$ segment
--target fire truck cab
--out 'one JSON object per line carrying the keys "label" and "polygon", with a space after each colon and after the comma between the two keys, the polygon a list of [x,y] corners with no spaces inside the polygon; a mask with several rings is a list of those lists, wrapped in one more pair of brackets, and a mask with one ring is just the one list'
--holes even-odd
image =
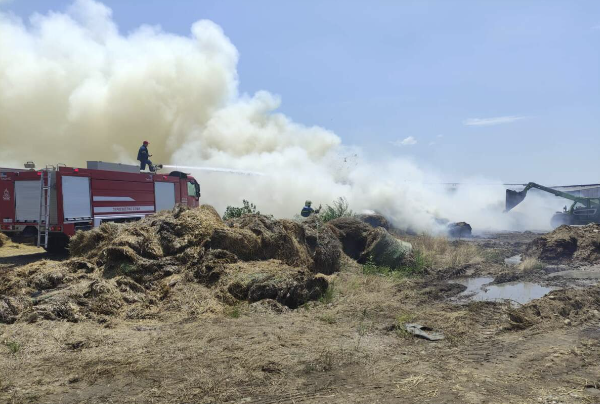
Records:
{"label": "fire truck cab", "polygon": [[123,222],[137,220],[162,210],[171,209],[177,204],[193,207],[199,206],[200,186],[193,177],[185,173],[177,171],[166,174],[140,172],[137,166],[95,161],[89,161],[86,168],[78,168],[62,166],[50,167],[42,170],[28,169],[0,169],[0,230],[10,236],[36,237],[38,245],[50,251],[63,249],[68,243],[68,239],[79,230],[88,230],[105,222]]}

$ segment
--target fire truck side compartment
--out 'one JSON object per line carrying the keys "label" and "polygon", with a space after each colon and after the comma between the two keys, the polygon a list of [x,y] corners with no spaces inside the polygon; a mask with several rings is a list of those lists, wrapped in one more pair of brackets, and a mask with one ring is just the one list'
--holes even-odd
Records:
{"label": "fire truck side compartment", "polygon": [[15,217],[16,222],[36,222],[39,220],[40,210],[40,181],[15,181],[14,185],[15,187],[15,204],[16,208]]}
{"label": "fire truck side compartment", "polygon": [[172,209],[175,205],[175,184],[168,182],[155,182],[155,200],[156,212],[164,210]]}
{"label": "fire truck side compartment", "polygon": [[63,206],[64,219],[66,222],[83,220],[92,218],[90,191],[90,178],[84,177],[66,176],[62,176],[62,184]]}

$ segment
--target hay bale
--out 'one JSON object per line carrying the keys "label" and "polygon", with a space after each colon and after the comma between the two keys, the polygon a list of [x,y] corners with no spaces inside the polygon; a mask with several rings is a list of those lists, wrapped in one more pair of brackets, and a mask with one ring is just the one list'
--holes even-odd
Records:
{"label": "hay bale", "polygon": [[412,248],[411,244],[397,239],[391,235],[384,229],[380,227],[371,231],[368,236],[367,242],[367,246],[358,261],[364,263],[371,259],[377,266],[385,266],[393,269],[398,268],[406,264],[410,258]]}
{"label": "hay bale", "polygon": [[355,260],[359,260],[366,249],[369,235],[373,228],[367,224],[355,218],[340,218],[329,221],[327,224],[329,227],[334,229],[342,245],[344,253]]}
{"label": "hay bale", "polygon": [[388,231],[393,228],[387,218],[380,214],[374,213],[372,214],[362,214],[356,215],[356,218],[374,228],[378,227],[382,227]]}
{"label": "hay bale", "polygon": [[10,240],[8,236],[7,237],[4,233],[0,233],[0,247],[2,247],[7,244]]}
{"label": "hay bale", "polygon": [[371,260],[377,265],[393,268],[397,268],[405,264],[409,258],[412,248],[411,244],[397,239],[382,227],[373,228],[367,224],[355,218],[339,218],[328,222],[328,225],[334,228],[342,244],[344,252],[349,256],[361,263]]}
{"label": "hay bale", "polygon": [[451,223],[447,225],[448,234],[450,237],[461,238],[467,238],[472,236],[472,227],[468,223],[464,222],[457,222],[455,223]]}

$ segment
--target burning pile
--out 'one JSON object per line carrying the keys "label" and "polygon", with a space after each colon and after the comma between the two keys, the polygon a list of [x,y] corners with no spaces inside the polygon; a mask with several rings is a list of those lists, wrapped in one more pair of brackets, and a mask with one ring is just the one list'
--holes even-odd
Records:
{"label": "burning pile", "polygon": [[77,321],[86,319],[109,321],[108,316],[127,319],[219,314],[241,301],[252,303],[262,301],[269,307],[295,308],[310,300],[318,299],[328,287],[328,276],[339,271],[343,251],[360,262],[369,261],[395,269],[410,259],[411,244],[399,241],[381,227],[374,228],[354,218],[337,219],[325,225],[313,217],[300,223],[288,220],[278,220],[262,215],[247,215],[224,222],[210,205],[194,209],[177,206],[173,211],[159,213],[136,222],[124,224],[106,223],[91,231],[77,233],[70,242],[71,258],[62,262],[41,261],[0,274],[0,323],[19,321],[35,321],[39,319]]}
{"label": "burning pile", "polygon": [[107,315],[129,318],[144,318],[157,316],[161,307],[178,312],[187,310],[193,313],[222,311],[224,304],[234,304],[239,300],[253,302],[269,298],[292,309],[321,296],[328,286],[326,275],[340,270],[341,246],[331,230],[312,221],[300,223],[257,215],[249,215],[223,222],[213,207],[203,206],[198,209],[176,208],[171,212],[163,212],[133,223],[125,224],[106,223],[91,231],[78,233],[70,243],[72,259],[62,262],[44,261],[20,268],[0,278],[0,322],[13,322],[20,319],[31,321],[39,319],[78,321],[86,318],[99,319]]}

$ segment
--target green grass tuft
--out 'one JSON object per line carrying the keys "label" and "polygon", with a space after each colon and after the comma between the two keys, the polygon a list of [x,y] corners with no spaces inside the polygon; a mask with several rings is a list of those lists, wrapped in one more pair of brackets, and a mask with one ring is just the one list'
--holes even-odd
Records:
{"label": "green grass tuft", "polygon": [[410,276],[415,276],[422,275],[425,271],[429,264],[424,255],[418,250],[414,250],[410,259],[407,264],[397,268],[392,268],[385,266],[376,265],[371,256],[369,260],[362,266],[363,274],[370,275],[375,275],[388,276],[400,278]]}
{"label": "green grass tuft", "polygon": [[242,312],[239,306],[240,305],[236,305],[228,308],[227,309],[225,312],[226,316],[230,318],[236,319],[241,317]]}
{"label": "green grass tuft", "polygon": [[14,341],[8,341],[4,342],[4,344],[9,350],[12,354],[17,354],[21,349],[21,347],[19,343]]}
{"label": "green grass tuft", "polygon": [[334,282],[330,282],[330,283],[328,287],[321,296],[319,300],[321,303],[326,304],[332,303],[335,297],[336,292],[335,291],[335,286]]}

